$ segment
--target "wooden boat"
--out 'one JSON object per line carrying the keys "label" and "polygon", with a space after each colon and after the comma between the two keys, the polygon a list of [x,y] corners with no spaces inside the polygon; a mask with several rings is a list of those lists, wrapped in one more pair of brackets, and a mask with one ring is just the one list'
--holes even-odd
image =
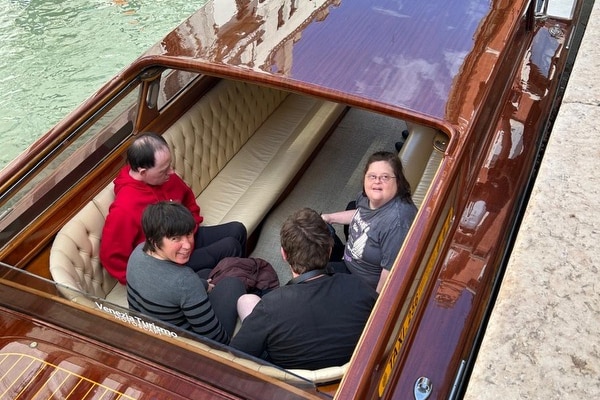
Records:
{"label": "wooden boat", "polygon": [[[565,1],[557,12],[555,0],[417,2],[318,0],[306,2],[271,0],[267,1],[211,1],[115,77],[0,172],[0,341],[0,398],[177,398],[356,398],[435,399],[458,398],[464,390],[518,224],[552,116],[558,106],[566,67],[585,1]],[[282,217],[299,205],[335,211],[358,193],[365,156],[378,149],[391,150],[405,128],[410,132],[400,152],[419,212],[349,364],[327,371],[286,371],[127,310],[118,300],[117,286],[96,259],[100,231],[112,193],[111,181],[125,161],[124,151],[137,133],[157,131],[169,139],[176,169],[193,188],[209,224],[241,219],[250,231],[252,253],[268,257]]]}

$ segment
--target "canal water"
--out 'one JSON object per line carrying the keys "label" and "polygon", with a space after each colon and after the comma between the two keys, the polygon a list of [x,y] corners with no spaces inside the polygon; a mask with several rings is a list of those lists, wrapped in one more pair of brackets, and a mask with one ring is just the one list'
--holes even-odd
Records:
{"label": "canal water", "polygon": [[67,114],[91,95],[102,85],[201,6],[208,0],[0,0],[0,169],[58,122]]}

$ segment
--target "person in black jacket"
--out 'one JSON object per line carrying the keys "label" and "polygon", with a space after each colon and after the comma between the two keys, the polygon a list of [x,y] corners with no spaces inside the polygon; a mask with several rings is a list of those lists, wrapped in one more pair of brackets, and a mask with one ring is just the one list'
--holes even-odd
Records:
{"label": "person in black jacket", "polygon": [[281,254],[290,265],[293,278],[289,283],[268,293],[261,298],[253,295],[243,295],[238,301],[238,313],[243,320],[242,326],[229,345],[247,353],[264,359],[284,368],[311,370],[344,364],[349,361],[377,297],[376,291],[357,276],[349,274],[327,275],[326,269],[333,243],[327,224],[315,210],[304,208],[287,218],[281,229]]}

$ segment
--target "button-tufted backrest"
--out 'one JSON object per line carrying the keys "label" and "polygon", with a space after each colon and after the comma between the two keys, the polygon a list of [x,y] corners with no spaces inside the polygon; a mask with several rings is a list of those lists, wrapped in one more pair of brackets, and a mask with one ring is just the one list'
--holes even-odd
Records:
{"label": "button-tufted backrest", "polygon": [[165,132],[164,136],[171,148],[174,168],[182,178],[192,189],[195,195],[198,196],[255,132],[288,95],[287,92],[231,80],[223,80],[210,91]]}
{"label": "button-tufted backrest", "polygon": [[[50,270],[53,280],[63,285],[100,298],[106,298],[117,285],[117,280],[110,275],[102,266],[99,259],[99,244],[108,208],[114,198],[112,182],[70,220],[63,227],[57,234],[50,252]],[[77,298],[80,294],[59,288],[65,297],[72,299]]]}

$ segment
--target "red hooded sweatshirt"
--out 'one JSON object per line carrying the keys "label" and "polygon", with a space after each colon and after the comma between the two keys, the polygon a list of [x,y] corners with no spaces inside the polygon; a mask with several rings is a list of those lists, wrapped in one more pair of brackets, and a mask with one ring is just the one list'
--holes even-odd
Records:
{"label": "red hooded sweatshirt", "polygon": [[130,167],[125,165],[114,180],[115,199],[111,205],[105,223],[100,244],[100,261],[105,269],[122,284],[126,284],[126,268],[129,256],[137,245],[145,241],[145,236],[142,229],[141,222],[143,212],[148,205],[163,201],[177,201],[186,206],[191,212],[198,226],[203,220],[191,188],[176,174],[172,174],[167,182],[158,186],[153,186],[141,181],[133,179],[129,173]]}

